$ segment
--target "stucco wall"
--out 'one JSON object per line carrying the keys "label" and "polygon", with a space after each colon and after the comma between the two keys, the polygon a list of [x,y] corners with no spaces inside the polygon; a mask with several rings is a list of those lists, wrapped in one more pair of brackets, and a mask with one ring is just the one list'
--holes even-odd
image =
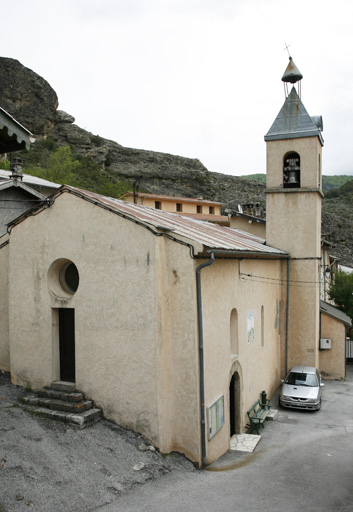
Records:
{"label": "stucco wall", "polygon": [[[267,143],[266,238],[268,245],[280,248],[291,254],[290,269],[289,318],[288,335],[288,367],[295,365],[319,366],[319,334],[320,330],[319,319],[321,236],[321,143],[317,137],[272,141]],[[300,156],[301,175],[300,180],[300,188],[283,189],[283,158],[291,151],[297,152]]]}
{"label": "stucco wall", "polygon": [[[198,367],[194,264],[187,247],[154,235],[142,227],[66,193],[58,197],[53,206],[34,217],[30,217],[14,228],[11,235],[10,304],[11,370],[14,383],[35,388],[41,388],[60,378],[58,318],[58,308],[75,308],[76,386],[103,408],[104,416],[147,436],[164,452],[181,449],[193,460],[200,461],[200,445],[198,399]],[[76,265],[79,275],[79,286],[72,298],[64,298],[53,284],[55,280],[49,271],[53,263],[61,258],[68,259]],[[15,312],[22,311],[20,320]]]}
{"label": "stucco wall", "polygon": [[267,203],[267,214],[266,235],[268,244],[280,248],[289,252],[291,256],[290,267],[289,331],[289,367],[297,364],[301,365],[318,366],[320,278],[321,234],[321,196],[315,192],[295,192],[268,193],[266,197]]}
{"label": "stucco wall", "polygon": [[343,323],[324,313],[321,313],[321,337],[331,339],[331,349],[325,349],[320,351],[319,366],[321,372],[324,378],[329,379],[345,379],[345,349],[346,329]]}
{"label": "stucco wall", "polygon": [[[155,441],[158,435],[157,396],[156,390],[157,356],[157,316],[155,296],[155,250],[153,236],[131,223],[68,194],[63,194],[52,207],[34,218],[29,218],[14,229],[11,236],[10,299],[11,370],[15,383],[40,388],[59,378],[58,363],[55,359],[57,340],[52,331],[53,309],[64,307],[75,308],[76,386],[102,406],[106,416],[148,435]],[[78,290],[70,300],[60,300],[51,293],[47,270],[57,258],[67,258],[77,266],[80,278]],[[22,310],[21,322],[17,321],[14,311],[18,307]],[[21,267],[21,279],[17,279],[16,272]]]}
{"label": "stucco wall", "polygon": [[186,454],[190,459],[200,463],[200,429],[198,351],[196,297],[196,285],[194,267],[194,262],[190,256],[188,248],[163,238],[158,238],[158,247],[160,262],[159,271],[157,277],[157,301],[161,320],[160,325],[158,373],[158,382],[160,437],[161,445],[165,447],[165,451],[180,451]]}
{"label": "stucco wall", "polygon": [[314,259],[304,260],[295,260],[290,262],[289,326],[289,367],[296,365],[302,365],[318,367],[319,361],[319,350],[320,316],[319,310],[320,304],[319,271],[319,260]]}
{"label": "stucco wall", "polygon": [[269,141],[266,142],[267,160],[267,169],[272,171],[267,173],[266,184],[267,188],[283,188],[283,157],[290,152],[297,152],[300,156],[300,165],[301,169],[300,176],[300,184],[302,188],[322,188],[321,169],[321,159],[322,147],[319,138],[315,137],[308,137]]}
{"label": "stucco wall", "polygon": [[[0,249],[0,370],[9,371],[10,369],[9,335],[8,301],[8,267],[9,245],[3,245]],[[8,240],[8,234],[0,238],[0,246]]]}
{"label": "stucco wall", "polygon": [[[205,373],[205,406],[208,407],[223,394],[225,399],[225,424],[215,436],[207,442],[207,461],[214,460],[228,449],[230,436],[229,425],[229,387],[233,371],[238,371],[241,403],[237,405],[240,416],[240,431],[245,431],[247,420],[247,411],[260,397],[261,392],[265,390],[270,398],[277,389],[280,379],[280,316],[279,307],[281,296],[281,263],[277,261],[243,260],[217,260],[209,267],[202,270],[202,286],[204,333]],[[231,344],[231,313],[234,308],[237,312],[237,333],[238,343],[237,354],[232,353]],[[248,342],[248,321],[251,310],[254,320],[254,339]],[[259,286],[259,277],[262,278],[263,285]],[[251,276],[242,276],[242,272]],[[207,433],[210,426],[207,422]]]}
{"label": "stucco wall", "polygon": [[266,239],[268,245],[290,252],[292,257],[321,257],[321,197],[319,193],[313,192],[309,192],[286,189],[286,191],[270,192],[266,194],[266,213],[267,217],[266,226]]}
{"label": "stucco wall", "polygon": [[233,215],[230,220],[230,227],[233,228],[242,230],[253,234],[262,238],[266,238],[266,224],[262,222],[260,223],[255,221],[249,222],[249,220],[245,218]]}

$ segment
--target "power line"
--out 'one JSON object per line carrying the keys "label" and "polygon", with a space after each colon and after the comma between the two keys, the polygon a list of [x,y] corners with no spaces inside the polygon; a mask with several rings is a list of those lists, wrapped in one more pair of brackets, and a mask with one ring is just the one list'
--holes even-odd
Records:
{"label": "power line", "polygon": [[[249,278],[253,280],[257,279],[261,279],[263,281],[256,281],[259,282],[263,282],[267,280],[272,281],[274,282],[267,284],[281,284],[286,285],[288,281],[286,279],[282,279],[271,277],[261,276],[250,274],[248,274],[240,272],[239,275],[242,278]],[[302,284],[321,284],[321,282],[319,281],[315,281],[293,280],[289,280],[289,283],[295,285],[299,286]],[[295,283],[300,283],[298,284],[293,284]]]}

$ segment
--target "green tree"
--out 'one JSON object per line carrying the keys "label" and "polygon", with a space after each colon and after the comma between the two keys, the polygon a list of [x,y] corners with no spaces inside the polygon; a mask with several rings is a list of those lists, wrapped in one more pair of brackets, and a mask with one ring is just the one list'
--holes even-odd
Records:
{"label": "green tree", "polygon": [[8,158],[3,159],[5,160],[0,161],[0,169],[9,170],[10,170],[10,160],[9,162]]}
{"label": "green tree", "polygon": [[73,159],[70,146],[62,146],[55,150],[49,157],[45,167],[38,167],[40,166],[26,168],[26,172],[44,179],[60,184],[71,184],[74,173],[79,169],[81,165],[79,161]]}
{"label": "green tree", "polygon": [[338,307],[353,320],[353,273],[347,273],[341,270],[339,270],[334,273],[332,282],[330,286],[329,292],[329,296],[331,300],[333,300]]}
{"label": "green tree", "polygon": [[79,160],[73,160],[70,146],[63,146],[59,148],[50,156],[48,172],[48,179],[57,183],[63,183],[68,181],[74,171],[75,172],[80,166]]}

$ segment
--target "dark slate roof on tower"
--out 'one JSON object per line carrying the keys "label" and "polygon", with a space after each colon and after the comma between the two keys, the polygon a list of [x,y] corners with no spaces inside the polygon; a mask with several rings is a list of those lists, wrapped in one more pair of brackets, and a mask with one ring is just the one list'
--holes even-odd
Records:
{"label": "dark slate roof on tower", "polygon": [[294,138],[318,136],[322,145],[324,144],[323,138],[321,133],[322,127],[322,120],[321,116],[310,117],[303,104],[294,86],[286,99],[284,104],[267,134],[265,136],[265,141],[267,141]]}

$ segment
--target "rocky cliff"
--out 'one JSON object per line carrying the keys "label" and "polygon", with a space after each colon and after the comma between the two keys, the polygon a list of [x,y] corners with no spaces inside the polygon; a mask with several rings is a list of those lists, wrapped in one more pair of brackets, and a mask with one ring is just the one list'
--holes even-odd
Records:
{"label": "rocky cliff", "polygon": [[[249,181],[233,176],[210,172],[199,160],[173,155],[124,147],[115,142],[90,133],[76,125],[73,116],[58,109],[58,98],[51,86],[41,77],[14,59],[0,58],[0,105],[36,136],[36,144],[40,144],[49,136],[58,146],[70,144],[74,154],[91,159],[114,180],[126,179],[132,183],[137,182],[141,190],[146,192],[193,197],[201,194],[207,199],[223,202],[226,208],[236,209],[238,204],[258,201],[264,208],[265,204],[264,185],[255,181]],[[323,201],[323,234],[333,245],[333,253],[339,257],[344,265],[353,266],[353,210],[351,204],[343,204],[339,200]]]}

